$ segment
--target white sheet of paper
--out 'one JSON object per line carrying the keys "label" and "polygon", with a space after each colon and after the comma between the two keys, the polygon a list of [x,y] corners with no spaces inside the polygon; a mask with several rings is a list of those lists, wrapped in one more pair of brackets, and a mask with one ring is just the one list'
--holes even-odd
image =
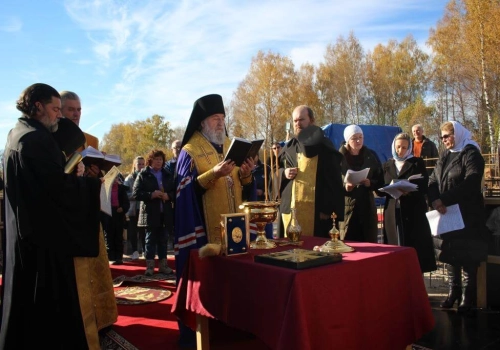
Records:
{"label": "white sheet of paper", "polygon": [[111,192],[113,184],[116,178],[120,172],[116,166],[114,166],[106,173],[107,174],[103,177],[104,181],[101,186],[100,199],[100,206],[102,211],[112,217],[111,200]]}
{"label": "white sheet of paper", "polygon": [[416,175],[412,175],[406,180],[412,181],[410,180],[415,180],[423,178],[423,175],[421,174],[414,174]]}
{"label": "white sheet of paper", "polygon": [[396,199],[398,199],[402,194],[401,190],[402,191],[406,192],[410,192],[417,191],[418,189],[418,185],[408,182],[410,181],[404,180],[400,180],[398,181],[393,183],[385,187],[379,189],[379,191],[388,193],[392,197]]}
{"label": "white sheet of paper", "polygon": [[357,185],[363,180],[367,178],[370,168],[366,168],[364,169],[359,171],[347,170],[344,180],[345,183],[349,183],[353,185]]}
{"label": "white sheet of paper", "polygon": [[431,234],[435,236],[452,231],[457,230],[463,229],[465,227],[461,213],[458,204],[448,206],[446,214],[440,214],[437,210],[433,210],[426,213],[427,218],[431,229]]}

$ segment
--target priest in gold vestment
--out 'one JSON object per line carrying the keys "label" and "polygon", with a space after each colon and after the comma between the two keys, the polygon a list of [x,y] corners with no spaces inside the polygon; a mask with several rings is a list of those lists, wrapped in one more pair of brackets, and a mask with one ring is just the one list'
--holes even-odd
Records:
{"label": "priest in gold vestment", "polygon": [[280,210],[285,231],[291,217],[291,208],[295,208],[298,221],[302,228],[302,236],[312,236],[329,237],[328,233],[332,226],[332,213],[336,213],[338,222],[343,220],[344,210],[344,191],[342,183],[341,165],[343,157],[334,147],[331,141],[325,137],[322,129],[314,125],[314,113],[308,106],[303,105],[295,108],[292,115],[295,136],[286,143],[279,155],[280,173],[280,191],[281,199]]}
{"label": "priest in gold vestment", "polygon": [[[90,349],[100,349],[99,338],[98,331],[104,330],[117,321],[118,314],[109,262],[106,249],[103,231],[101,226],[99,237],[99,254],[96,258],[80,257],[74,258],[78,295],[80,302],[80,307],[85,328],[87,341]],[[61,95],[61,114],[79,125],[81,110],[81,103],[77,94],[70,91],[64,91],[60,93]],[[98,139],[94,136],[84,132],[86,140],[85,147],[91,146],[98,150]],[[96,166],[92,164],[92,168],[87,168],[85,172],[86,176],[97,177],[101,175],[100,169]]]}
{"label": "priest in gold vestment", "polygon": [[[196,101],[182,141],[180,154],[177,161],[176,172],[175,237],[174,245],[176,264],[176,272],[178,281],[182,273],[183,267],[189,256],[190,249],[203,247],[208,241],[213,242],[215,236],[220,235],[220,214],[243,212],[238,206],[245,200],[255,200],[255,188],[252,173],[254,166],[254,160],[249,158],[238,168],[231,160],[223,161],[226,152],[230,144],[230,139],[226,136],[225,119],[225,111],[221,95],[212,94],[202,97]],[[180,346],[194,345],[194,334],[179,322],[181,334]]]}

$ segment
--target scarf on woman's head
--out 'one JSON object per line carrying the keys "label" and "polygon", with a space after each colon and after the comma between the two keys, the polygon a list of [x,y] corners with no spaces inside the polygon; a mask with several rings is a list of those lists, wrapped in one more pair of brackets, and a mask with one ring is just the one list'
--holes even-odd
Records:
{"label": "scarf on woman's head", "polygon": [[409,143],[408,148],[406,152],[403,156],[404,157],[399,157],[396,151],[395,147],[395,143],[396,139],[394,139],[392,143],[392,155],[395,160],[400,161],[404,161],[408,159],[413,157],[412,150],[412,143],[410,139]]}
{"label": "scarf on woman's head", "polygon": [[466,145],[469,144],[473,145],[479,149],[480,149],[479,145],[475,141],[471,139],[471,135],[470,131],[463,127],[460,123],[455,121],[450,121],[453,125],[454,129],[454,136],[455,142],[454,147],[449,150],[452,152],[461,152]]}

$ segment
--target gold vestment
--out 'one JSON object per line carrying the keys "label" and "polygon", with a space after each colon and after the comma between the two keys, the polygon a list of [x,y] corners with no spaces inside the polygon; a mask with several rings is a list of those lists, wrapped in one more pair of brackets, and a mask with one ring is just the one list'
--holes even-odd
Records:
{"label": "gold vestment", "polygon": [[[107,254],[102,226],[100,226],[99,239],[99,254],[96,258],[82,257],[75,257],[74,260],[76,280],[81,312],[85,329],[86,336],[89,349],[100,349],[98,331],[113,324],[117,321],[118,314],[112,278]],[[87,142],[85,143],[97,149],[98,145],[98,139],[84,132]]]}
{"label": "gold vestment", "polygon": [[[307,236],[314,236],[315,208],[315,194],[318,156],[310,158],[305,157],[301,152],[297,154],[298,171],[292,185],[291,208],[296,208],[296,214],[297,220],[302,229],[302,235]],[[291,219],[291,214],[287,214],[283,213],[282,215],[285,231]]]}
{"label": "gold vestment", "polygon": [[[223,160],[224,154],[219,154],[212,144],[197,130],[183,149],[190,155],[199,175],[196,179],[200,186],[207,190],[202,197],[205,225],[208,242],[213,243],[220,243],[221,232],[220,225],[220,214],[226,214],[240,212],[244,211],[238,207],[242,202],[242,182],[239,177],[239,168],[235,166],[230,175],[223,177],[217,178],[213,170],[214,166]],[[224,149],[228,149],[231,141],[226,137],[224,144]],[[251,182],[251,177],[247,178],[244,184]]]}

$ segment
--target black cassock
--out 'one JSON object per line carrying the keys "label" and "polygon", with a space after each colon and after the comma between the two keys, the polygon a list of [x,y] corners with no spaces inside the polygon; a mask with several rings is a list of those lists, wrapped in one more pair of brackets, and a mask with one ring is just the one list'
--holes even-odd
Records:
{"label": "black cassock", "polygon": [[73,261],[74,257],[94,257],[98,255],[99,223],[99,204],[100,180],[64,174],[65,159],[53,135],[38,121],[22,116],[9,134],[4,152],[5,216],[6,233],[2,240],[4,253],[0,349],[22,349],[39,347],[45,345],[52,349],[88,349],[79,304]]}
{"label": "black cassock", "polygon": [[[318,163],[316,177],[314,184],[316,188],[315,194],[314,235],[322,237],[329,237],[328,233],[332,226],[332,219],[324,220],[320,220],[320,212],[328,215],[334,212],[337,214],[337,222],[343,220],[344,214],[344,191],[341,172],[341,164],[344,156],[334,149],[333,145],[328,138],[322,137],[320,143],[311,150],[313,156],[318,155]],[[301,144],[296,138],[292,138],[284,147],[279,155],[281,185],[280,190],[281,198],[280,213],[290,213],[290,209],[292,186],[292,181],[287,179],[284,174],[285,168],[293,167],[297,167],[297,153],[304,153],[308,158],[308,148]],[[306,129],[301,132],[304,133]]]}

